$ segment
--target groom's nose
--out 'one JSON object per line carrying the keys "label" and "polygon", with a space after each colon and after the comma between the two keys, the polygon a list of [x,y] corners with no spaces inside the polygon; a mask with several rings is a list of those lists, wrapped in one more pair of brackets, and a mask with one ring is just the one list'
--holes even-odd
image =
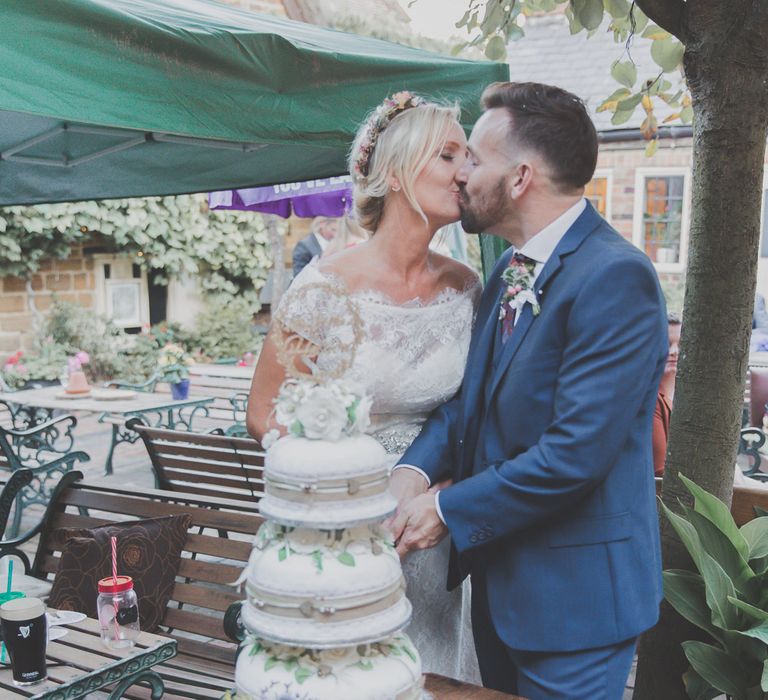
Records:
{"label": "groom's nose", "polygon": [[465,159],[463,163],[457,170],[454,177],[454,180],[456,183],[461,185],[466,184],[468,176],[468,159]]}

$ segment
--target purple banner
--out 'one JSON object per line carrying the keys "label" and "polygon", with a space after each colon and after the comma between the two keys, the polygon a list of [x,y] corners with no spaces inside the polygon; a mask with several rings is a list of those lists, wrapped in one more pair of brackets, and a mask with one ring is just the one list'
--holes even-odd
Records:
{"label": "purple banner", "polygon": [[300,217],[329,216],[340,217],[349,211],[352,203],[351,180],[350,176],[342,176],[297,183],[291,183],[255,188],[215,192],[209,193],[209,205],[211,209],[247,210],[277,215],[286,218],[293,214]]}

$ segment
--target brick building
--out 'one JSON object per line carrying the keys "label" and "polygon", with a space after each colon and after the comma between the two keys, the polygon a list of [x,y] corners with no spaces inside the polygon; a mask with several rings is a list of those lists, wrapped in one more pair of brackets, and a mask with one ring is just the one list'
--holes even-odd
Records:
{"label": "brick building", "polygon": [[[631,46],[628,54],[623,45],[614,42],[613,33],[602,27],[589,39],[584,32],[571,37],[565,16],[555,14],[529,19],[525,26],[525,38],[508,46],[511,80],[543,82],[560,86],[576,94],[587,102],[600,136],[600,150],[596,174],[588,193],[594,204],[619,232],[646,252],[653,261],[668,292],[672,289],[673,307],[682,302],[682,281],[687,261],[691,198],[692,141],[690,128],[679,124],[660,128],[659,148],[651,158],[645,156],[646,142],[638,130],[646,113],[639,107],[628,122],[614,127],[609,112],[596,113],[596,107],[619,86],[610,75],[611,65],[618,60],[626,61],[630,56],[637,66],[639,79],[655,77],[659,70],[650,58],[650,42],[639,39]],[[768,183],[764,183],[763,198],[762,237],[758,270],[758,291],[768,297],[768,222],[765,211],[768,200]],[[663,104],[656,115],[660,123],[672,111]],[[665,74],[665,79],[678,80]]]}

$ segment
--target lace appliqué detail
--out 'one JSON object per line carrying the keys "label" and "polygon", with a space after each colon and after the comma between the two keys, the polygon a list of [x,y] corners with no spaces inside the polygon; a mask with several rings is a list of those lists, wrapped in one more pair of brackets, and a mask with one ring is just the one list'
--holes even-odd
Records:
{"label": "lace appliqu\u00e9 detail", "polygon": [[388,454],[402,454],[410,446],[421,430],[421,426],[412,426],[407,428],[399,428],[386,429],[375,432],[372,435],[384,448]]}

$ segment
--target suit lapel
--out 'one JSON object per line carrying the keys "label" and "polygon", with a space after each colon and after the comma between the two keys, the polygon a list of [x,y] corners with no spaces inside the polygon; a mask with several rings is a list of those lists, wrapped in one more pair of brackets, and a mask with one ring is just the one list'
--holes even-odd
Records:
{"label": "suit lapel", "polygon": [[[575,251],[589,234],[604,221],[587,200],[586,208],[563,236],[537,278],[534,287],[535,293],[543,311],[546,305],[545,286],[552,280],[562,267],[564,258]],[[525,304],[512,334],[507,342],[502,347],[500,356],[495,364],[492,376],[490,390],[487,394],[489,401],[515,355],[521,346],[531,326],[538,319],[533,314],[530,304]]]}

